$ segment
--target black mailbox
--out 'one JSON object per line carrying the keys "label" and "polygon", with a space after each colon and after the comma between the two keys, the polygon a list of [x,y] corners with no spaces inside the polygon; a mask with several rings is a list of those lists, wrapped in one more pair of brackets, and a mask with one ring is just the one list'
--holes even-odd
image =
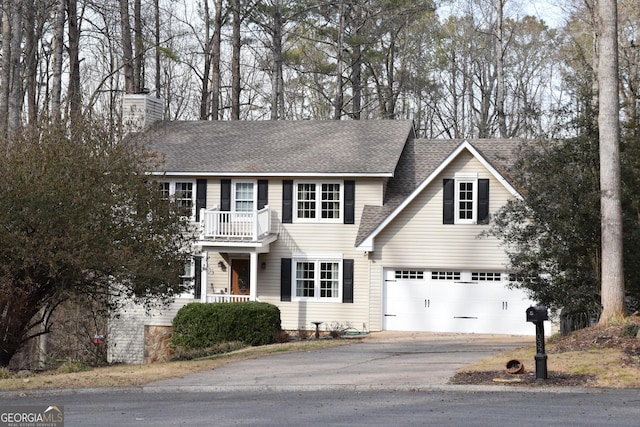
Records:
{"label": "black mailbox", "polygon": [[526,311],[526,321],[535,323],[544,321],[549,320],[547,307],[543,306],[537,306],[535,307],[531,306]]}

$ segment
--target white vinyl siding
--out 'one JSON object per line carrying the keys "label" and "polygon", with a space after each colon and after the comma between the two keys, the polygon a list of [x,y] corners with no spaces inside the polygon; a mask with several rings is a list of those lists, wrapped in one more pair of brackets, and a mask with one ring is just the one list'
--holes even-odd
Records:
{"label": "white vinyl siding", "polygon": [[[369,265],[367,257],[355,249],[354,244],[364,204],[381,204],[382,180],[370,179],[356,180],[355,187],[356,195],[355,224],[349,225],[333,222],[321,222],[312,224],[296,222],[288,224],[281,223],[282,191],[282,178],[269,179],[269,204],[273,210],[272,221],[272,229],[280,234],[278,240],[271,245],[269,253],[260,254],[260,263],[265,262],[266,268],[260,271],[260,285],[257,290],[259,300],[280,306],[282,329],[295,330],[316,328],[309,322],[322,321],[321,330],[339,325],[370,330],[370,312]],[[349,304],[342,303],[341,297],[331,302],[308,301],[303,303],[297,302],[292,291],[292,303],[284,303],[280,301],[280,258],[295,258],[294,254],[331,253],[340,252],[343,259],[354,259],[354,302]],[[296,279],[292,274],[292,282]]]}
{"label": "white vinyl siding", "polygon": [[408,266],[420,266],[426,268],[443,268],[449,270],[469,269],[476,270],[503,270],[508,261],[505,253],[496,238],[490,237],[480,237],[481,233],[488,228],[488,225],[460,224],[455,227],[446,227],[442,223],[443,189],[441,184],[444,177],[454,177],[456,173],[467,174],[476,174],[479,179],[489,179],[490,195],[489,205],[493,211],[504,205],[512,196],[497,180],[486,171],[480,162],[467,152],[463,152],[440,175],[397,216],[375,239],[376,251],[372,254],[372,259],[385,265]]}

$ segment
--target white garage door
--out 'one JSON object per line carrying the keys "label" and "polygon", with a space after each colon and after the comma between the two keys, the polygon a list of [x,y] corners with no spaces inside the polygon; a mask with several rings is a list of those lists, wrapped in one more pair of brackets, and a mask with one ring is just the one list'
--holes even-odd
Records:
{"label": "white garage door", "polygon": [[497,272],[476,272],[405,270],[385,269],[383,316],[383,329],[387,330],[506,334],[535,335],[535,325],[525,321],[525,312],[528,307],[535,304],[527,298],[523,290],[507,289],[508,275]]}

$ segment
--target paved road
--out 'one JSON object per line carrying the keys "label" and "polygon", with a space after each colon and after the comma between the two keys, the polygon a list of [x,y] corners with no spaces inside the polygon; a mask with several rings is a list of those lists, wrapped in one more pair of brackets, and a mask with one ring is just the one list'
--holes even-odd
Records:
{"label": "paved road", "polygon": [[533,344],[533,337],[493,335],[419,333],[400,333],[385,332],[373,334],[365,339],[352,344],[307,352],[281,354],[229,364],[219,368],[182,377],[152,383],[143,388],[145,392],[178,390],[189,391],[233,391],[244,390],[258,391],[264,389],[281,391],[343,389],[370,390],[402,390],[423,389],[445,385],[450,377],[459,369],[475,361],[504,350]]}
{"label": "paved road", "polygon": [[288,426],[334,426],[363,427],[438,426],[507,427],[578,426],[583,427],[622,426],[637,427],[640,416],[640,400],[637,390],[593,390],[586,392],[582,389],[572,393],[549,391],[532,393],[519,387],[506,392],[494,391],[469,391],[462,387],[455,390],[403,391],[320,391],[276,392],[254,391],[230,392],[183,392],[143,393],[139,391],[108,391],[103,393],[37,397],[4,400],[0,398],[0,404],[15,405],[56,405],[64,407],[65,427],[159,427],[183,425],[208,427],[243,426],[277,427]]}
{"label": "paved road", "polygon": [[490,386],[446,386],[448,378],[467,364],[505,349],[532,344],[532,337],[435,334],[400,334],[382,333],[349,345],[302,353],[289,353],[240,362],[197,374],[125,389],[78,390],[10,395],[0,394],[0,405],[62,405],[65,412],[65,426],[97,427],[118,425],[153,426],[191,425],[200,426],[281,426],[285,425],[388,426],[440,425],[453,426],[538,426],[542,425],[619,426],[637,426],[640,418],[640,398],[637,390],[610,390],[604,389]]}

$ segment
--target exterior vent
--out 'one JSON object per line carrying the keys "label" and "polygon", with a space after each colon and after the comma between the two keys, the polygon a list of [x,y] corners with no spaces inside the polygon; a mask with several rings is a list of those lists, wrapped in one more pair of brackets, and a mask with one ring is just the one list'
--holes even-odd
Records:
{"label": "exterior vent", "polygon": [[136,132],[140,132],[145,130],[155,122],[163,119],[163,104],[161,99],[144,94],[128,94],[123,96],[123,108],[122,112],[123,128],[125,133]]}

